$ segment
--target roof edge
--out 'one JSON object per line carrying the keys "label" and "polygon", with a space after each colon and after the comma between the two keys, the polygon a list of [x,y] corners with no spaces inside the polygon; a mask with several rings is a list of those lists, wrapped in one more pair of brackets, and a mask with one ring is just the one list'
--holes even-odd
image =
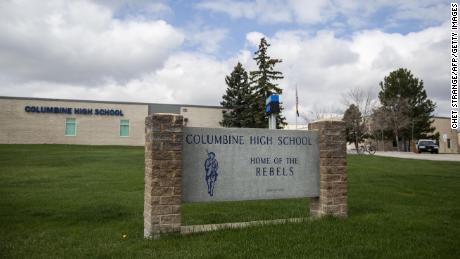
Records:
{"label": "roof edge", "polygon": [[134,105],[175,105],[185,107],[195,107],[210,108],[214,108],[225,109],[221,106],[201,105],[185,104],[163,103],[159,103],[137,102],[115,101],[105,101],[93,100],[73,99],[51,98],[29,97],[4,96],[0,96],[0,99],[7,99],[28,100],[50,101],[75,102],[79,102],[96,103],[121,104]]}

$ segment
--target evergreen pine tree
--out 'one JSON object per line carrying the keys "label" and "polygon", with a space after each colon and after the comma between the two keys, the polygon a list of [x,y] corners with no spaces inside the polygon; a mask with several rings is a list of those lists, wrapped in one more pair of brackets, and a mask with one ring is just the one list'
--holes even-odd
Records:
{"label": "evergreen pine tree", "polygon": [[248,79],[248,75],[241,63],[238,62],[229,76],[226,76],[225,81],[228,86],[226,92],[223,96],[223,100],[220,104],[224,107],[223,114],[223,120],[220,124],[225,127],[252,127],[253,123],[253,116],[250,109],[252,98],[251,90]]}
{"label": "evergreen pine tree", "polygon": [[[250,82],[252,86],[252,90],[254,97],[252,108],[253,112],[254,123],[251,127],[260,128],[266,128],[268,125],[268,117],[265,113],[265,108],[266,98],[270,95],[275,93],[278,94],[282,94],[282,90],[274,81],[284,78],[281,72],[274,70],[275,65],[283,61],[279,59],[273,59],[268,56],[267,50],[270,45],[265,38],[262,38],[259,45],[259,49],[254,53],[255,55],[254,59],[258,67],[258,71],[250,71]],[[280,112],[277,117],[277,128],[282,128],[287,124],[284,117],[282,117]],[[284,107],[280,107],[282,112],[283,108]]]}

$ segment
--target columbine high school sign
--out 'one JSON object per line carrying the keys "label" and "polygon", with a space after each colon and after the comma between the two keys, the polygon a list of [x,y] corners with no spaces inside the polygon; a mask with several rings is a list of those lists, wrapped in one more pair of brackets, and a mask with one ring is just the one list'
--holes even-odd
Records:
{"label": "columbine high school sign", "polygon": [[310,216],[317,217],[328,215],[345,217],[347,213],[347,191],[345,127],[343,121],[322,121],[309,124],[310,131],[290,131],[259,129],[224,129],[183,127],[183,119],[181,115],[171,114],[152,114],[146,118],[145,172],[144,221],[144,236],[148,238],[159,238],[160,233],[173,232],[186,233],[219,229],[227,227],[247,226],[249,223],[236,223],[193,227],[181,225],[181,202],[186,201],[216,201],[310,197]]}
{"label": "columbine high school sign", "polygon": [[182,200],[187,201],[212,201],[265,199],[307,197],[315,197],[319,195],[319,132],[267,130],[263,129],[234,129],[184,128],[183,139],[183,149]]}

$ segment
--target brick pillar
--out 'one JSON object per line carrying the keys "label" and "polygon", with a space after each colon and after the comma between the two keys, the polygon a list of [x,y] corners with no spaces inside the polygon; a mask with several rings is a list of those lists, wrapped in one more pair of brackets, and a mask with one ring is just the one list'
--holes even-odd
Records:
{"label": "brick pillar", "polygon": [[311,198],[310,201],[310,215],[313,217],[321,217],[327,215],[342,217],[347,217],[347,177],[346,142],[345,123],[342,121],[323,120],[309,123],[309,130],[318,130],[320,134],[320,196]]}
{"label": "brick pillar", "polygon": [[146,117],[145,124],[145,169],[144,218],[144,237],[158,239],[161,233],[174,232],[180,231],[181,223],[181,182],[182,160],[182,138],[183,116],[175,114],[153,114]]}

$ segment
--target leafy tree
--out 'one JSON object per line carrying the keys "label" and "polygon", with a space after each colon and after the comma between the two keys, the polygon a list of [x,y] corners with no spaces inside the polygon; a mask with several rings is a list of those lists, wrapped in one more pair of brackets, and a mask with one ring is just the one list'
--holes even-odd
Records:
{"label": "leafy tree", "polygon": [[226,92],[223,96],[223,100],[220,104],[224,107],[223,114],[223,121],[219,123],[225,127],[252,127],[253,123],[253,117],[250,109],[252,102],[252,95],[249,83],[248,74],[240,62],[239,61],[229,76],[226,76],[225,81],[228,86]]}
{"label": "leafy tree", "polygon": [[345,112],[344,114],[343,121],[345,122],[346,126],[346,133],[347,141],[350,143],[354,143],[355,145],[356,150],[358,150],[358,144],[364,140],[365,132],[365,125],[363,121],[362,115],[357,105],[351,104]]}
{"label": "leafy tree", "polygon": [[[407,123],[402,123],[408,125],[398,125],[398,134],[395,130],[396,124],[393,129],[397,143],[399,143],[400,136],[404,141],[408,139],[412,140],[422,138],[432,133],[436,129],[432,126],[432,119],[436,104],[428,98],[422,81],[412,75],[411,71],[404,68],[399,68],[385,77],[383,82],[380,82],[381,91],[379,93],[379,98],[383,108],[387,111],[393,112],[393,116],[407,118]],[[406,122],[405,118],[403,122]]]}
{"label": "leafy tree", "polygon": [[[268,96],[275,93],[278,94],[282,94],[282,90],[274,81],[284,78],[281,72],[274,70],[275,65],[283,61],[279,59],[273,59],[268,55],[267,50],[270,45],[265,38],[260,39],[259,49],[254,53],[255,55],[254,59],[256,62],[259,70],[250,72],[250,82],[252,86],[252,90],[254,95],[254,102],[252,107],[254,119],[254,123],[253,127],[258,128],[266,128],[268,125],[268,117],[265,113],[265,103]],[[284,117],[280,113],[277,117],[277,128],[282,128],[287,124]],[[281,106],[281,112],[283,109]]]}

